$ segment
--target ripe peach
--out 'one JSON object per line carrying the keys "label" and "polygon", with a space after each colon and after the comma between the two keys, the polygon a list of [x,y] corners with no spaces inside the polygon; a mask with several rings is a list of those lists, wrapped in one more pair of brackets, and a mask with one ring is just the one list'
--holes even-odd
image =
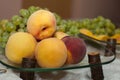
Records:
{"label": "ripe peach", "polygon": [[81,61],[82,61],[86,54],[86,47],[85,43],[82,39],[74,37],[68,36],[67,36],[63,38],[62,39],[66,46],[68,51],[68,58],[66,63],[69,64],[75,64],[80,62]]}
{"label": "ripe peach", "polygon": [[57,38],[62,40],[65,44],[67,48],[68,52],[68,57],[66,63],[67,64],[75,64],[80,62],[81,61],[82,61],[86,54],[86,45],[83,39],[70,36],[63,32],[57,32],[55,33],[55,37],[57,37]]}
{"label": "ripe peach", "polygon": [[28,18],[27,24],[27,28],[28,32],[32,34],[37,40],[41,40],[46,38],[51,37],[56,30],[56,19],[53,13],[49,11],[45,10],[39,10],[35,12]]}
{"label": "ripe peach", "polygon": [[17,32],[13,34],[9,37],[9,38],[5,48],[5,54],[9,61],[10,60],[12,62],[17,64],[21,64],[23,58],[33,58],[34,56],[34,51],[37,43],[35,39],[31,34],[24,32]]}
{"label": "ripe peach", "polygon": [[44,39],[39,42],[36,47],[35,52],[35,57],[37,61],[37,62],[39,65],[40,66],[46,68],[55,68],[63,66],[65,64],[67,57],[67,49],[65,45],[62,40],[55,38],[46,38],[48,39]]}

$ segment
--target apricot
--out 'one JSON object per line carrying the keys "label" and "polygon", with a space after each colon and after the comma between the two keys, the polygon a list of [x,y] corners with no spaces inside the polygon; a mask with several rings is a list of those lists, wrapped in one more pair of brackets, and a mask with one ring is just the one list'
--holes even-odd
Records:
{"label": "apricot", "polygon": [[65,45],[62,40],[55,38],[46,38],[48,39],[44,39],[39,42],[36,47],[35,52],[35,57],[39,66],[41,67],[48,68],[57,68],[63,66],[65,64],[67,57],[67,49]]}
{"label": "apricot", "polygon": [[5,48],[5,54],[8,59],[9,60],[14,63],[17,64],[21,64],[23,58],[33,58],[34,56],[34,51],[37,43],[34,37],[30,34],[26,32],[17,32],[13,34],[9,37],[9,38]]}
{"label": "apricot", "polygon": [[35,12],[28,18],[27,24],[27,28],[28,32],[32,34],[37,40],[41,40],[46,38],[51,37],[56,30],[56,19],[53,13],[49,11],[45,10],[39,10]]}

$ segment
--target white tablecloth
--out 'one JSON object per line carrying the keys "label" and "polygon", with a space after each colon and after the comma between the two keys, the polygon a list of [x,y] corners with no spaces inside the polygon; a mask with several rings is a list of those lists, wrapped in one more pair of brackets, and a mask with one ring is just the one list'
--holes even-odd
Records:
{"label": "white tablecloth", "polygon": [[[83,69],[77,69],[65,71],[62,71],[50,73],[40,73],[35,76],[37,76],[36,80],[90,80],[90,68],[85,68]],[[107,64],[102,66],[103,68],[104,76],[104,80],[120,80],[120,59],[116,59],[115,61],[109,64]]]}
{"label": "white tablecloth", "polygon": [[[36,80],[90,80],[90,68],[85,68],[83,69],[75,69],[64,71],[51,72],[37,73],[35,74]],[[104,80],[120,80],[120,59],[116,59],[116,60],[109,64],[103,65],[102,68],[103,66],[104,78],[105,76]],[[20,79],[18,73],[17,74],[13,71],[10,69],[8,69],[4,66],[1,64],[0,65],[0,69],[7,69],[7,73],[6,71],[6,73],[0,73],[0,80],[21,80],[23,79]]]}
{"label": "white tablecloth", "polygon": [[7,68],[1,64],[0,65],[0,69],[4,69],[8,70],[4,73],[0,71],[0,80],[23,80],[19,78],[19,76],[10,69]]}

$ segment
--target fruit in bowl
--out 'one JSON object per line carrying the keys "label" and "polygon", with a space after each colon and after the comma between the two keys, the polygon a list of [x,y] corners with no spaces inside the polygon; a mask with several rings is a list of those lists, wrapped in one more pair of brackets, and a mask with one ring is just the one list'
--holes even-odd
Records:
{"label": "fruit in bowl", "polygon": [[9,37],[8,41],[5,48],[5,55],[8,59],[9,60],[13,63],[17,64],[21,64],[23,58],[34,58],[34,50],[36,46],[37,43],[34,37],[30,34],[26,32],[17,32],[15,33]]}
{"label": "fruit in bowl", "polygon": [[33,35],[37,40],[41,40],[46,38],[51,37],[56,30],[56,19],[53,13],[49,11],[45,10],[37,10],[39,11],[35,11],[28,19],[27,24],[27,31]]}
{"label": "fruit in bowl", "polygon": [[68,56],[66,63],[67,64],[76,64],[82,61],[84,58],[86,54],[86,49],[87,51],[86,46],[86,45],[83,39],[71,36],[70,36],[63,32],[57,32],[55,33],[55,37],[56,37],[62,40],[65,44],[67,48],[67,52]]}
{"label": "fruit in bowl", "polygon": [[65,64],[67,57],[67,49],[65,45],[62,40],[55,38],[46,38],[48,39],[44,39],[39,42],[36,47],[35,52],[35,57],[37,61],[37,63],[38,63],[40,67],[49,68],[56,68],[61,67]]}

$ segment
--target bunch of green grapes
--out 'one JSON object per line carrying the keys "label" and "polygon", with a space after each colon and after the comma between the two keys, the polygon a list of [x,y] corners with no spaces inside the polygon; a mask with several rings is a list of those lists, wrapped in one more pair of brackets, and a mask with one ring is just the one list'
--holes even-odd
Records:
{"label": "bunch of green grapes", "polygon": [[88,27],[92,27],[91,26],[94,28],[90,30],[95,34],[98,35],[104,34],[105,35],[112,36],[115,32],[114,33],[115,29],[115,24],[109,19],[105,18],[101,16],[99,16],[93,19],[91,19],[91,23],[92,25]]}
{"label": "bunch of green grapes", "polygon": [[59,24],[56,26],[58,26],[58,30],[61,31],[62,31],[69,34],[69,35],[76,36],[78,35],[76,34],[78,34],[80,29],[84,28],[90,30],[92,32],[94,33],[92,34],[98,35],[102,35],[100,34],[111,36],[115,33],[114,30],[115,32],[115,27],[114,23],[112,23],[110,19],[105,18],[101,16],[98,16],[98,17],[91,19],[87,18],[80,20],[60,20]]}
{"label": "bunch of green grapes", "polygon": [[62,31],[72,36],[77,36],[78,32],[79,34],[79,29],[78,28],[80,24],[79,23],[79,22],[71,20],[61,20],[59,23],[58,25],[57,23],[58,31]]}
{"label": "bunch of green grapes", "polygon": [[25,32],[27,31],[26,28],[27,21],[30,15],[34,12],[40,9],[40,7],[31,6],[27,9],[20,9],[18,15],[15,15],[10,18],[12,19],[7,20],[9,19],[4,19],[0,20],[0,47],[5,48],[5,46],[10,35],[16,32],[22,31]]}

